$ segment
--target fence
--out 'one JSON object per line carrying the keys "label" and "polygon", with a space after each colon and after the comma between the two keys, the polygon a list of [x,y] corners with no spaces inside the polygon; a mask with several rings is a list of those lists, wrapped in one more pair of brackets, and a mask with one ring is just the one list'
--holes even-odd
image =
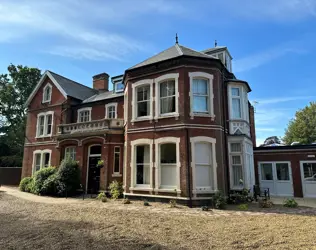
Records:
{"label": "fence", "polygon": [[0,167],[0,185],[19,185],[21,178],[21,174],[22,168],[14,167]]}

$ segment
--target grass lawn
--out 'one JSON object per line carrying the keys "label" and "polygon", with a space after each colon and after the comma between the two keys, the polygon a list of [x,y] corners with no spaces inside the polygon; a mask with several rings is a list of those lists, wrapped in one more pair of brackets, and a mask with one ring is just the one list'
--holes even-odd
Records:
{"label": "grass lawn", "polygon": [[224,211],[218,211],[202,212],[197,209],[181,208],[169,208],[167,204],[155,204],[149,207],[144,207],[141,202],[134,202],[128,205],[123,205],[120,201],[103,203],[92,200],[79,201],[72,203],[57,203],[47,203],[35,202],[14,197],[0,191],[0,249],[316,249],[316,216],[306,215],[296,215],[267,213]]}

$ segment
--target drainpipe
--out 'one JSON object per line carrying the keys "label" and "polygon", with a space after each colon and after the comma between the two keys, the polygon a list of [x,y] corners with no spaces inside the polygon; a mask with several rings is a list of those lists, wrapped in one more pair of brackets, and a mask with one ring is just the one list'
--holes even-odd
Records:
{"label": "drainpipe", "polygon": [[192,208],[192,198],[191,177],[191,172],[190,170],[191,166],[190,162],[190,148],[189,133],[188,128],[185,128],[186,132],[186,139],[187,153],[186,151],[187,157],[187,174],[188,186],[189,202],[189,207]]}

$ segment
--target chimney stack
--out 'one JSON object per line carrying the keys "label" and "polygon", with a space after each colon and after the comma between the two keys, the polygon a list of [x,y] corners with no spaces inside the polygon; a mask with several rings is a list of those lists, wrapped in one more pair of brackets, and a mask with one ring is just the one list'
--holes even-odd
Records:
{"label": "chimney stack", "polygon": [[108,91],[109,77],[110,76],[106,73],[103,73],[93,76],[93,89],[99,90]]}

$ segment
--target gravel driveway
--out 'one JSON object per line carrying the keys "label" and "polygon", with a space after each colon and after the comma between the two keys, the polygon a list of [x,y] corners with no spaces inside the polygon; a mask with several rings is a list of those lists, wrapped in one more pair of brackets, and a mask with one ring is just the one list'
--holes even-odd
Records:
{"label": "gravel driveway", "polygon": [[153,203],[152,207],[143,207],[141,202],[134,202],[129,205],[123,205],[120,201],[103,203],[89,199],[84,201],[72,200],[61,202],[54,198],[38,197],[55,200],[57,202],[42,202],[35,196],[36,202],[4,192],[0,190],[0,249],[255,249],[316,249],[316,239],[315,235],[316,217],[312,215],[293,215],[278,213],[222,211],[215,210],[210,212],[202,212],[197,209],[191,209],[183,207],[177,208],[169,208],[167,204]]}

